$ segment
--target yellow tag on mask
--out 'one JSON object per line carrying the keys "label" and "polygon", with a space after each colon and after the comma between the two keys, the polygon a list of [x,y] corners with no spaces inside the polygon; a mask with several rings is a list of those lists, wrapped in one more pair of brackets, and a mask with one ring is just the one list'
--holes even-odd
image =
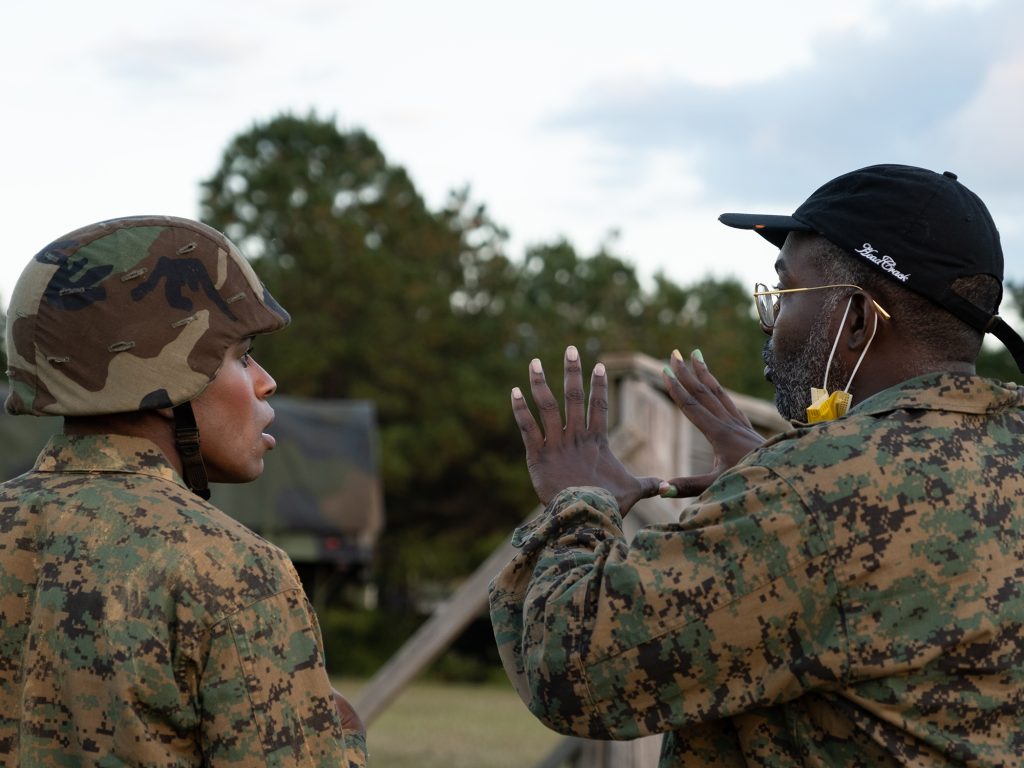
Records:
{"label": "yellow tag on mask", "polygon": [[815,423],[837,419],[847,413],[852,401],[852,396],[847,392],[838,390],[830,394],[824,389],[811,387],[811,404],[806,410],[808,423]]}

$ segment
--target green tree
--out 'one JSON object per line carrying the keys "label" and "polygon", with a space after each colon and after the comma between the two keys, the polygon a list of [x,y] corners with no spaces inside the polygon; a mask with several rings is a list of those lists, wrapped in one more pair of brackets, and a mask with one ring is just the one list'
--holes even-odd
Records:
{"label": "green tree", "polygon": [[[218,170],[202,187],[202,217],[240,244],[275,297],[294,313],[292,328],[261,340],[257,355],[277,378],[281,391],[308,396],[371,399],[376,405],[381,431],[381,454],[391,541],[381,551],[402,555],[443,534],[453,540],[454,567],[465,569],[465,559],[476,557],[482,531],[494,531],[493,511],[481,515],[481,505],[510,472],[500,473],[480,447],[508,440],[507,424],[497,416],[503,378],[484,361],[500,306],[493,296],[511,269],[501,252],[504,236],[480,206],[471,205],[467,192],[456,193],[438,214],[430,211],[403,169],[389,164],[374,141],[361,131],[342,133],[331,120],[285,115],[257,125],[231,140]],[[523,498],[529,485],[521,478],[516,481]],[[490,478],[477,466],[490,468]]]}
{"label": "green tree", "polygon": [[[590,257],[581,256],[569,242],[561,240],[529,248],[507,296],[506,350],[509,356],[519,362],[521,369],[516,371],[517,379],[521,377],[529,360],[537,356],[549,364],[559,361],[566,344],[576,344],[586,359],[591,361],[604,351],[631,348],[625,345],[635,334],[636,322],[642,310],[642,293],[634,268],[602,249]],[[552,384],[556,385],[560,376],[552,376]]]}
{"label": "green tree", "polygon": [[763,339],[752,316],[750,294],[734,282],[707,281],[686,289],[659,274],[652,290],[644,289],[632,265],[612,251],[611,239],[591,255],[582,255],[566,240],[532,246],[520,261],[505,254],[506,234],[465,189],[453,192],[440,210],[431,212],[403,168],[390,164],[374,141],[362,131],[341,132],[332,119],[283,115],[253,126],[231,140],[215,173],[202,186],[202,218],[238,241],[273,294],[294,315],[291,329],[260,339],[256,355],[274,375],[283,393],[373,400],[377,407],[388,524],[382,551],[385,580],[398,588],[426,577],[458,577],[472,569],[536,502],[523,463],[521,440],[509,412],[509,389],[525,385],[528,360],[540,356],[551,368],[552,389],[560,390],[560,360],[566,344],[577,344],[589,365],[606,352],[639,350],[664,359],[672,349],[701,347],[725,385],[766,389],[758,362]]}
{"label": "green tree", "polygon": [[705,279],[688,287],[680,287],[661,273],[655,277],[655,289],[646,306],[642,324],[643,334],[638,347],[652,355],[664,355],[666,350],[678,348],[685,356],[698,347],[723,386],[748,395],[770,399],[774,397],[773,390],[763,375],[762,350],[767,337],[761,332],[754,313],[750,289],[731,279],[725,280]]}
{"label": "green tree", "polygon": [[[1009,351],[999,342],[983,346],[977,362],[977,370],[979,374],[1003,381],[1022,381],[1022,374]],[[1004,302],[1001,308],[1004,313],[1010,308],[1019,314],[1024,306],[1024,283],[1017,283],[1009,281],[1004,284]]]}
{"label": "green tree", "polygon": [[663,273],[655,276],[653,290],[644,290],[632,265],[610,252],[607,243],[590,257],[580,256],[567,241],[553,243],[528,250],[510,301],[517,319],[509,348],[521,362],[536,356],[548,361],[558,361],[566,343],[576,343],[589,361],[609,352],[639,351],[664,360],[675,347],[685,354],[700,347],[723,384],[748,394],[772,397],[770,385],[764,380],[759,362],[765,338],[753,317],[751,294],[736,281],[707,279],[687,288],[679,286]]}

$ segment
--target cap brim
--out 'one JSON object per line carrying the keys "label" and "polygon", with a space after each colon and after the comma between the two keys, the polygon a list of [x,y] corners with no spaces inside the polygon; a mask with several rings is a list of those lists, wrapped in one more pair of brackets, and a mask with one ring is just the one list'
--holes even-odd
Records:
{"label": "cap brim", "polygon": [[719,216],[719,221],[727,226],[739,229],[753,230],[780,249],[790,231],[813,232],[812,228],[791,216],[758,214],[724,213]]}

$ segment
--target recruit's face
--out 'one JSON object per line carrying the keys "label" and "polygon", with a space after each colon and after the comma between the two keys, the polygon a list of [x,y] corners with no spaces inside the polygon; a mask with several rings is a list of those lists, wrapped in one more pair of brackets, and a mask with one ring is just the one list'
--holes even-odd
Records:
{"label": "recruit's face", "polygon": [[248,482],[262,474],[264,453],[274,447],[274,438],[265,432],[275,414],[266,399],[276,390],[276,381],[250,356],[251,339],[246,339],[229,349],[215,378],[203,393],[192,401],[200,436],[201,453],[211,482]]}
{"label": "recruit's face", "polygon": [[[778,307],[773,331],[764,348],[765,374],[775,387],[777,408],[784,418],[806,421],[806,409],[810,404],[810,388],[822,386],[826,366],[838,323],[834,317],[837,297],[832,289],[778,295]],[[779,289],[807,288],[828,284],[812,256],[821,242],[817,236],[798,233],[790,233],[775,264]],[[845,386],[848,377],[840,357],[837,353],[828,376],[830,388]]]}

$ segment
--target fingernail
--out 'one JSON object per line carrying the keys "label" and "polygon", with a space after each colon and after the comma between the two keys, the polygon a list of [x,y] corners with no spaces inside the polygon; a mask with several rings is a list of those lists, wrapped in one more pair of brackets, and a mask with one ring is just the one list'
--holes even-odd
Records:
{"label": "fingernail", "polygon": [[530,368],[533,373],[538,374],[542,374],[543,372],[542,365],[540,359],[534,358],[530,364]]}
{"label": "fingernail", "polygon": [[513,387],[511,394],[513,399],[519,400],[523,400],[523,395],[521,389],[518,387]]}
{"label": "fingernail", "polygon": [[701,351],[700,349],[694,349],[691,356],[703,365],[706,365]]}
{"label": "fingernail", "polygon": [[575,362],[579,360],[579,355],[578,351],[576,347],[569,345],[566,350],[566,358],[571,362]]}
{"label": "fingernail", "polygon": [[671,354],[672,358],[681,362],[684,359],[678,349],[674,349]]}
{"label": "fingernail", "polygon": [[676,379],[675,373],[673,371],[669,366],[663,366],[663,373],[672,380]]}
{"label": "fingernail", "polygon": [[664,498],[674,498],[678,497],[678,489],[674,486],[666,482],[664,482],[659,485],[659,495]]}
{"label": "fingernail", "polygon": [[604,377],[606,374],[605,364],[601,363],[597,363],[594,368],[594,375],[600,377]]}

